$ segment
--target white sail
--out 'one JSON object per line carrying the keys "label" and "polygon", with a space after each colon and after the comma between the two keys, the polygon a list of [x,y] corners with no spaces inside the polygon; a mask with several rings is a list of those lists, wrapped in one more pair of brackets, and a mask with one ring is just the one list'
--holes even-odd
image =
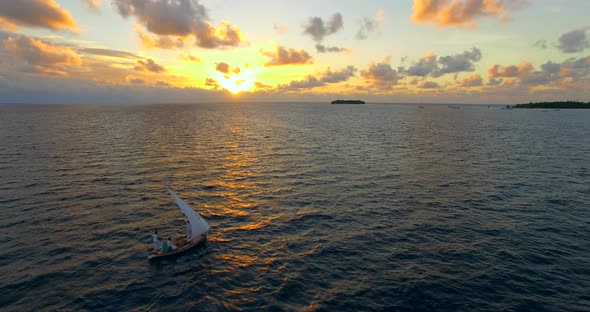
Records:
{"label": "white sail", "polygon": [[192,236],[190,238],[191,240],[195,239],[209,231],[210,227],[206,220],[205,220],[186,203],[171,190],[168,187],[168,191],[178,206],[182,211],[186,217],[189,221],[191,226],[191,232]]}

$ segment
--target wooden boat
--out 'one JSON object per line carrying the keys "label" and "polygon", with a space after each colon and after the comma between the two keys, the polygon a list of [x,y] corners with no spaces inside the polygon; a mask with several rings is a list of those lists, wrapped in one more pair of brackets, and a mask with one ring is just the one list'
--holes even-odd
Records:
{"label": "wooden boat", "polygon": [[174,200],[176,204],[182,211],[188,221],[187,228],[188,232],[193,237],[182,238],[177,238],[173,241],[178,248],[164,253],[160,250],[154,250],[154,248],[148,249],[148,256],[147,254],[148,260],[174,256],[178,255],[198,245],[206,240],[210,227],[210,225],[191,207],[179,197],[174,192],[168,188],[168,191]]}
{"label": "wooden boat", "polygon": [[162,258],[171,257],[182,253],[198,245],[203,242],[207,239],[207,233],[203,235],[200,235],[197,239],[192,241],[188,241],[183,245],[177,245],[178,248],[170,251],[166,253],[162,253],[162,251],[154,252],[153,248],[148,249],[148,258],[149,260]]}

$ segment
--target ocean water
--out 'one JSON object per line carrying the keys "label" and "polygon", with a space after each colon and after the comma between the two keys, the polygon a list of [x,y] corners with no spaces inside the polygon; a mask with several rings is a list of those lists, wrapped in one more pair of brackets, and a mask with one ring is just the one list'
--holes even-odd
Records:
{"label": "ocean water", "polygon": [[[0,105],[0,311],[210,311],[243,310],[305,311],[590,311],[590,110],[502,110],[498,107],[425,105],[423,109],[410,105],[249,104],[70,106]],[[152,230],[158,228],[162,236],[180,235],[184,230],[183,216],[165,192],[166,183],[213,225],[207,242],[177,258],[151,262],[145,258]]]}

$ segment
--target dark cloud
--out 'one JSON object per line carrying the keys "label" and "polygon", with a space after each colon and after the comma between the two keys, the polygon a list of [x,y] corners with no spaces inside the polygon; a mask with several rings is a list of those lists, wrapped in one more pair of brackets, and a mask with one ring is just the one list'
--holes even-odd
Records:
{"label": "dark cloud", "polygon": [[436,55],[434,53],[430,53],[430,54],[422,58],[407,69],[407,75],[411,76],[415,76],[424,77],[430,75],[438,69],[438,64]]}
{"label": "dark cloud", "polygon": [[135,54],[130,52],[115,50],[99,48],[82,48],[78,50],[80,53],[87,54],[112,57],[117,58],[136,59],[140,57]]}
{"label": "dark cloud", "polygon": [[379,10],[374,18],[370,18],[366,17],[362,19],[360,27],[355,36],[359,40],[363,40],[368,38],[369,34],[374,32],[378,30],[382,27],[384,20],[384,10]]}
{"label": "dark cloud", "polygon": [[206,78],[205,83],[206,86],[213,87],[216,89],[220,87],[218,81],[216,79],[212,78]]}
{"label": "dark cloud", "polygon": [[590,42],[587,35],[587,29],[577,29],[579,30],[574,30],[564,34],[558,39],[558,47],[562,52],[567,53],[575,53],[584,51],[586,48],[590,47]]}
{"label": "dark cloud", "polygon": [[64,9],[54,0],[2,0],[0,3],[0,27],[14,29],[20,26],[31,27],[39,27],[54,30],[63,29],[73,31],[77,31],[78,27],[70,12]]}
{"label": "dark cloud", "polygon": [[[181,42],[187,41],[190,36],[194,37],[196,45],[203,48],[215,48],[239,45],[244,39],[240,29],[224,21],[216,28],[208,22],[207,9],[196,0],[113,0],[114,5],[123,17],[135,17],[141,25],[145,26],[148,31],[156,35],[155,39],[148,35],[143,35],[142,41],[151,39],[154,43],[153,47],[162,48],[175,48]],[[183,40],[178,41],[179,37]]]}
{"label": "dark cloud", "polygon": [[502,21],[508,20],[508,12],[514,11],[526,7],[530,2],[526,0],[513,0],[509,1],[497,0],[414,0],[413,13],[412,19],[418,23],[431,23],[443,27],[452,26],[472,28],[476,27],[475,20],[482,17],[494,17]]}
{"label": "dark cloud", "polygon": [[340,70],[333,71],[329,68],[323,73],[318,76],[318,77],[311,75],[306,76],[303,80],[295,80],[290,82],[289,84],[279,85],[279,89],[309,89],[323,86],[327,84],[332,84],[346,81],[347,80],[355,75],[357,70],[354,66],[348,66]]}
{"label": "dark cloud", "polygon": [[275,51],[267,51],[261,50],[261,54],[269,58],[267,62],[264,63],[264,66],[269,67],[273,66],[296,65],[303,65],[312,63],[312,59],[311,55],[307,52],[303,50],[296,50],[292,48],[286,48],[281,46],[277,46]]}
{"label": "dark cloud", "polygon": [[477,62],[481,59],[482,55],[481,51],[477,48],[472,48],[472,50],[463,52],[464,53],[448,56],[440,57],[438,61],[441,66],[441,68],[434,73],[434,76],[437,77],[447,74],[452,73],[467,72],[471,72],[475,70],[474,66],[474,62]]}
{"label": "dark cloud", "polygon": [[486,84],[489,86],[498,86],[502,84],[503,83],[503,79],[502,78],[496,79],[493,78],[488,80],[490,81]]}
{"label": "dark cloud", "polygon": [[138,60],[135,67],[133,68],[137,71],[145,72],[160,73],[165,72],[166,70],[163,66],[158,64],[154,61],[151,59],[147,59],[146,61],[140,60]]}
{"label": "dark cloud", "polygon": [[127,79],[130,83],[137,84],[143,84],[147,81],[145,79],[134,77],[128,77],[128,79]]}
{"label": "dark cloud", "polygon": [[533,45],[533,47],[536,47],[544,50],[547,49],[547,40],[540,40],[536,41]]}
{"label": "dark cloud", "polygon": [[162,81],[156,81],[156,83],[154,83],[158,86],[167,87],[171,87],[173,86],[169,83]]}
{"label": "dark cloud", "polygon": [[386,87],[397,85],[400,79],[404,78],[403,77],[400,72],[392,68],[389,62],[389,58],[383,61],[378,63],[371,63],[367,69],[361,71],[361,75],[366,81],[379,86]]}
{"label": "dark cloud", "polygon": [[322,45],[322,44],[319,43],[315,45],[317,53],[327,53],[331,52],[335,53],[342,52],[348,52],[350,51],[346,48],[333,46],[331,47]]}
{"label": "dark cloud", "polygon": [[230,72],[230,65],[224,62],[219,62],[221,63],[216,63],[215,70],[216,68],[216,71],[226,74],[229,74]]}
{"label": "dark cloud", "polygon": [[437,82],[431,81],[423,81],[417,85],[418,88],[425,89],[435,89],[440,88],[440,86]]}
{"label": "dark cloud", "polygon": [[550,61],[546,63],[542,65],[541,64],[541,69],[546,72],[551,73],[559,73],[561,70],[561,64],[554,63]]}
{"label": "dark cloud", "polygon": [[316,42],[320,42],[327,36],[335,33],[339,31],[343,26],[343,19],[341,13],[335,13],[326,23],[319,17],[313,17],[309,19],[307,25],[304,25],[304,34],[310,35]]}

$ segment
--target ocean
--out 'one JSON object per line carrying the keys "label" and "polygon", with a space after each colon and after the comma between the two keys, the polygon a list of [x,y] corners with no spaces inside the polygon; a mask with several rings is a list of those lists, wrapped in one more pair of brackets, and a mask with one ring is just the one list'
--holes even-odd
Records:
{"label": "ocean", "polygon": [[[497,106],[461,105],[457,110],[444,105],[335,105],[312,103],[214,103],[186,105],[0,105],[0,310],[5,311],[395,311],[590,311],[590,110],[504,110]],[[165,191],[166,184],[212,224],[208,242],[178,257],[148,262],[146,255],[154,228],[164,237],[184,234],[184,217]]]}

